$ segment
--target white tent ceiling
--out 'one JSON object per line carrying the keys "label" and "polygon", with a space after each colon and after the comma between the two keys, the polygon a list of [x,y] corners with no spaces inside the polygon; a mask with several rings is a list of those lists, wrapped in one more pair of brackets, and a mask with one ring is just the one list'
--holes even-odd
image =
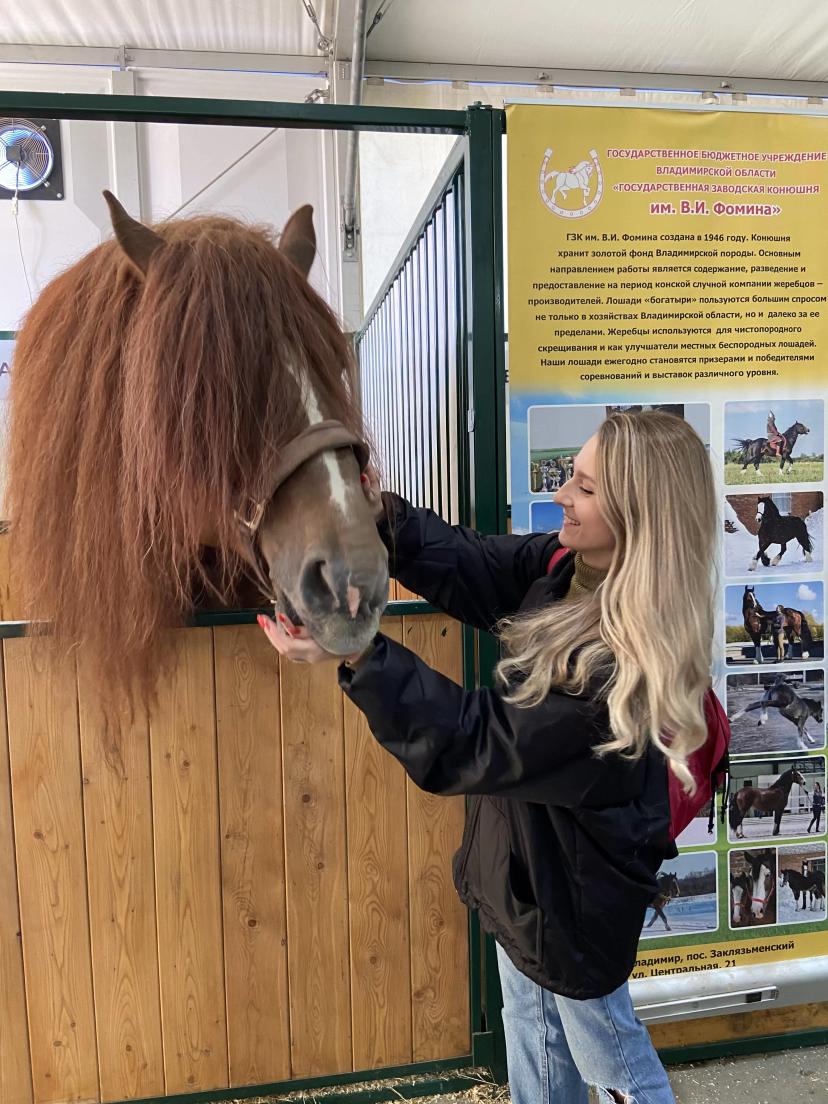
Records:
{"label": "white tent ceiling", "polygon": [[[386,13],[367,43],[371,71],[382,73],[381,61],[482,66],[534,67],[540,70],[595,70],[828,81],[828,4],[815,0],[615,0],[473,0],[382,0]],[[6,2],[0,22],[0,60],[14,60],[7,52],[10,45],[132,48],[152,50],[211,51],[320,57],[316,32],[302,0],[40,0],[36,3]],[[355,0],[312,0],[321,27],[329,37],[339,34],[338,55],[350,56],[351,15]],[[381,1],[369,0],[369,23]]]}

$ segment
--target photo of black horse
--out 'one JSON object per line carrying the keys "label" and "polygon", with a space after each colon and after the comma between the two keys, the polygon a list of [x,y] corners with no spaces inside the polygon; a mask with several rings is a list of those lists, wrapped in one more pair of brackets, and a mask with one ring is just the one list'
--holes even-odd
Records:
{"label": "photo of black horse", "polygon": [[760,672],[727,676],[727,712],[731,727],[731,755],[820,751],[825,745],[826,729],[824,715],[825,691],[823,670],[816,669],[793,672]]}
{"label": "photo of black horse", "polygon": [[782,439],[778,453],[773,450],[767,437],[749,438],[736,438],[742,473],[752,464],[758,475],[760,463],[765,460],[778,458],[780,471],[784,473],[786,464],[791,469],[793,465],[792,454],[799,437],[810,433],[810,429],[801,422],[797,421],[781,433]]}
{"label": "photo of black horse", "polygon": [[826,918],[826,843],[809,842],[778,847],[778,918],[780,923],[815,923],[824,922]]}
{"label": "photo of black horse", "polygon": [[762,575],[819,573],[823,565],[823,495],[821,491],[789,492],[781,491],[728,496],[725,505],[724,545],[726,573],[731,576],[755,572]]}

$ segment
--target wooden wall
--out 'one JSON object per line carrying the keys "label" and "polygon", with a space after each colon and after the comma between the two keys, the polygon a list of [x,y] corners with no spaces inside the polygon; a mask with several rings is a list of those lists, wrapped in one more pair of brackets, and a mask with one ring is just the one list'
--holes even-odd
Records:
{"label": "wooden wall", "polygon": [[[451,886],[450,861],[463,829],[463,799],[437,799],[421,793],[371,737],[361,716],[339,692],[333,667],[282,666],[257,627],[181,630],[154,709],[107,728],[91,680],[72,658],[55,665],[36,642],[16,638],[3,641],[0,722],[0,1100],[5,1104],[111,1101],[281,1081],[468,1054],[470,1050],[467,917]],[[444,617],[390,619],[384,628],[459,682],[461,674],[460,627]]]}

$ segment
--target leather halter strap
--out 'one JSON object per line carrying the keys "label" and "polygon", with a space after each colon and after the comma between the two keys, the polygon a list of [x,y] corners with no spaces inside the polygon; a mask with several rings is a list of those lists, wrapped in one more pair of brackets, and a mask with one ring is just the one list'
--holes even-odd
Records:
{"label": "leather halter strap", "polygon": [[296,472],[303,464],[326,451],[349,447],[353,450],[362,474],[367,466],[370,456],[367,443],[338,421],[329,419],[308,425],[281,450],[278,464],[272,473],[261,497],[257,499],[249,498],[245,511],[237,510],[235,515],[239,525],[240,549],[258,584],[271,601],[279,601],[255,541],[269,503],[277,492]]}

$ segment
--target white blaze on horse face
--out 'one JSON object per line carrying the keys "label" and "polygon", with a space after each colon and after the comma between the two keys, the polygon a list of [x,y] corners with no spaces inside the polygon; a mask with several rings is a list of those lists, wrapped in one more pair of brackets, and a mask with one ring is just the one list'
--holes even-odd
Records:
{"label": "white blaze on horse face", "polygon": [[[331,503],[347,516],[348,503],[348,488],[342,473],[338,458],[329,450],[323,453],[321,457],[328,475],[331,492]],[[301,390],[303,402],[310,426],[325,420],[314,390],[304,373],[293,373]]]}
{"label": "white blaze on horse face", "polygon": [[732,886],[733,908],[733,924],[738,926],[740,919],[741,907],[744,888],[742,885],[737,884]]}
{"label": "white blaze on horse face", "polygon": [[772,884],[772,875],[770,869],[763,864],[760,867],[758,876],[753,880],[752,905],[752,912],[754,917],[758,919],[763,918],[766,910],[770,887]]}

